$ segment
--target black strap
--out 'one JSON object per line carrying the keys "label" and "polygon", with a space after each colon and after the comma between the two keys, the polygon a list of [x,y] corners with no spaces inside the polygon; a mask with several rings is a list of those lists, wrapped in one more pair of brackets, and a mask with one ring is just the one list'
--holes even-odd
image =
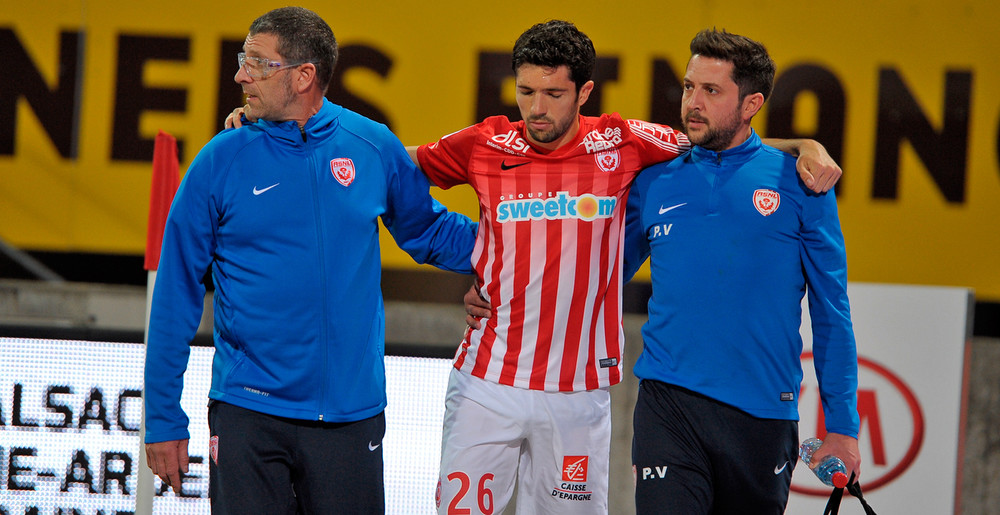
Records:
{"label": "black strap", "polygon": [[[866,515],[877,515],[864,498],[861,488],[860,483],[855,481],[855,474],[852,473],[848,482],[847,491],[852,495],[858,498],[864,508]],[[843,495],[843,489],[838,488],[834,488],[829,499],[823,515],[838,515]]]}

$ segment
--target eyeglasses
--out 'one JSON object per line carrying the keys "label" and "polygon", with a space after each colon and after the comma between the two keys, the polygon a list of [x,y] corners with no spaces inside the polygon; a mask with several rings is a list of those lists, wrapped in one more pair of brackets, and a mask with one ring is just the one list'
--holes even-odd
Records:
{"label": "eyeglasses", "polygon": [[253,80],[262,80],[268,78],[271,74],[280,70],[290,68],[311,62],[307,61],[296,63],[284,63],[264,58],[251,56],[247,56],[245,52],[238,52],[238,59],[239,65]]}

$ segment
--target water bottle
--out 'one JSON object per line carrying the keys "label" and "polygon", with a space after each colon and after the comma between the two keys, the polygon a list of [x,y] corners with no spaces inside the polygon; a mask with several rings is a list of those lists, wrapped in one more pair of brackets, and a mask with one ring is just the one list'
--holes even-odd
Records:
{"label": "water bottle", "polygon": [[[848,479],[845,463],[839,458],[832,455],[827,455],[823,459],[816,467],[812,469],[815,474],[824,484],[837,488],[843,488],[847,485]],[[823,441],[817,438],[810,438],[802,442],[799,451],[799,456],[805,464],[810,464],[813,453],[822,445]]]}

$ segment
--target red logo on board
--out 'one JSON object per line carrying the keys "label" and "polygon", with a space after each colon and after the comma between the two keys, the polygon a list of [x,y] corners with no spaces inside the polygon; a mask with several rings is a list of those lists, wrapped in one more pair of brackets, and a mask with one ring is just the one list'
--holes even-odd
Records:
{"label": "red logo on board", "polygon": [[[861,450],[869,455],[864,457],[862,467],[864,473],[861,480],[864,492],[871,492],[892,482],[904,473],[915,462],[921,451],[925,432],[925,421],[920,401],[903,378],[886,366],[862,356],[858,356],[858,367],[859,379],[857,408],[861,424]],[[825,419],[815,378],[810,377],[801,384],[800,399],[800,434],[825,438]],[[790,488],[792,492],[812,496],[829,497],[830,487],[816,488],[818,484],[815,478],[808,478],[809,474],[794,475]],[[812,368],[813,353],[806,351],[801,356],[803,369]],[[800,477],[812,480],[795,481]]]}

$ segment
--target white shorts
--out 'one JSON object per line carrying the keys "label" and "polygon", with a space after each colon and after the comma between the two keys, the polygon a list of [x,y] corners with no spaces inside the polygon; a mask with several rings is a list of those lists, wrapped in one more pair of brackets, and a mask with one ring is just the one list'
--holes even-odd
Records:
{"label": "white shorts", "polygon": [[520,514],[608,514],[608,482],[611,427],[610,394],[607,388],[577,392],[550,392],[529,390],[492,383],[453,369],[450,374],[443,431],[442,455],[437,498],[438,514],[501,514],[509,502],[517,479],[516,511]]}

